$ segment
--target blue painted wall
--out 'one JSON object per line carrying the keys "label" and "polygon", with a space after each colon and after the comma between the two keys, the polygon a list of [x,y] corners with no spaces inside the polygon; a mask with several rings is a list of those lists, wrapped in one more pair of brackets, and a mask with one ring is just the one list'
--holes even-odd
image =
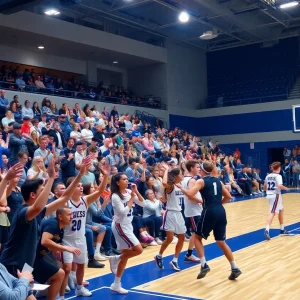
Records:
{"label": "blue painted wall", "polygon": [[240,114],[198,118],[189,117],[174,115],[170,114],[170,128],[179,127],[199,136],[208,136],[221,135],[236,134],[251,133],[280,131],[291,130],[293,129],[292,113],[292,109],[287,109],[281,110],[259,112]]}

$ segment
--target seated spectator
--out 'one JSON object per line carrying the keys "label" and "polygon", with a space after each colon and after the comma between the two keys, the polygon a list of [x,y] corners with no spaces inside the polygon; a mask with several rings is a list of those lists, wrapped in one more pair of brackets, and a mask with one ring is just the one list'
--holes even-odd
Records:
{"label": "seated spectator", "polygon": [[31,119],[35,118],[34,117],[34,114],[32,108],[30,106],[30,101],[28,100],[26,100],[22,109],[22,118],[24,118],[26,116],[30,118]]}
{"label": "seated spectator", "polygon": [[92,138],[94,137],[93,133],[90,129],[90,124],[89,122],[85,122],[84,125],[84,129],[82,129],[81,134],[82,135],[82,139],[90,144],[92,142]]}
{"label": "seated spectator", "polygon": [[59,115],[59,113],[57,107],[55,103],[52,103],[50,107],[51,111],[53,115]]}
{"label": "seated spectator", "polygon": [[68,116],[69,115],[69,111],[68,107],[66,103],[63,103],[62,106],[58,111],[58,115],[64,115]]}
{"label": "seated spectator", "polygon": [[76,141],[80,141],[82,138],[82,137],[79,124],[75,123],[73,129],[73,131],[71,131],[70,136],[71,137],[75,139]]}
{"label": "seated spectator", "polygon": [[51,109],[51,102],[48,97],[45,97],[42,102],[42,113],[47,115],[47,117],[53,116],[57,116],[57,114],[54,114]]}
{"label": "seated spectator", "polygon": [[7,111],[4,118],[2,120],[2,124],[4,128],[5,131],[7,131],[8,125],[9,123],[14,122],[15,122],[14,116],[12,112],[10,111],[12,110],[7,110]]}
{"label": "seated spectator", "polygon": [[6,111],[9,107],[9,102],[7,98],[5,97],[5,93],[6,94],[4,90],[0,90],[0,117],[3,117],[4,116]]}
{"label": "seated spectator", "polygon": [[128,166],[125,171],[126,176],[128,177],[128,181],[133,183],[137,183],[140,179],[141,176],[137,169],[138,168],[138,164],[136,163],[136,159],[132,158],[129,158],[128,165]]}
{"label": "seated spectator", "polygon": [[41,116],[41,120],[38,124],[38,127],[42,133],[42,129],[45,128],[46,128],[47,122],[47,114],[45,113],[44,112]]}
{"label": "seated spectator", "polygon": [[54,83],[52,79],[50,79],[46,85],[47,89],[51,91],[53,94],[55,90],[55,88]]}
{"label": "seated spectator", "polygon": [[18,89],[21,89],[19,90],[24,91],[26,87],[26,84],[24,80],[23,81],[23,76],[21,75],[20,74],[16,80],[16,83],[18,87]]}
{"label": "seated spectator", "polygon": [[30,130],[32,125],[30,121],[30,117],[26,116],[23,117],[23,122],[21,126],[21,133],[24,135],[25,134],[27,138],[30,138]]}
{"label": "seated spectator", "polygon": [[27,179],[30,180],[37,179],[41,179],[45,181],[48,177],[48,176],[44,163],[43,158],[40,156],[36,156],[33,160],[31,168],[28,170],[27,175]]}
{"label": "seated spectator", "polygon": [[146,159],[147,164],[150,166],[151,166],[155,165],[157,161],[156,162],[155,153],[156,155],[155,151],[151,151],[150,150],[149,155]]}
{"label": "seated spectator", "polygon": [[35,300],[36,298],[32,295],[28,296],[28,294],[31,289],[31,287],[34,282],[33,275],[28,271],[21,272],[19,270],[16,277],[12,276],[7,270],[4,265],[0,264],[0,299],[7,300],[11,299],[20,300]]}
{"label": "seated spectator", "polygon": [[43,82],[44,81],[42,81],[40,76],[37,76],[35,82],[35,86],[36,86],[38,90],[44,90],[46,88]]}
{"label": "seated spectator", "polygon": [[[96,122],[96,120],[94,116],[93,115],[93,111],[89,110],[88,113],[88,114],[85,118],[85,122],[91,123],[90,124],[90,128],[93,128]],[[102,124],[97,123],[100,125]]]}
{"label": "seated spectator", "polygon": [[35,101],[33,104],[32,109],[34,117],[35,118],[40,120],[41,118],[41,111],[37,102]]}
{"label": "seated spectator", "polygon": [[6,76],[4,81],[8,83],[7,87],[12,90],[15,89],[16,89],[15,80],[12,76],[12,73],[9,73],[7,77]]}
{"label": "seated spectator", "polygon": [[252,180],[248,177],[247,172],[247,168],[246,166],[242,166],[242,171],[239,172],[237,178],[237,182],[238,184],[244,192],[244,193],[248,195],[252,195]]}

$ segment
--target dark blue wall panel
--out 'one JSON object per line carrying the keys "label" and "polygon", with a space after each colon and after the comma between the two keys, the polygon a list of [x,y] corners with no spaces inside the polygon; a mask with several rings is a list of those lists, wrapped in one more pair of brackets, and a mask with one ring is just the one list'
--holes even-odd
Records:
{"label": "dark blue wall panel", "polygon": [[232,134],[254,133],[263,132],[293,130],[292,113],[292,109],[285,109],[287,110],[266,111],[262,112],[217,116],[211,117],[197,118],[174,115],[170,114],[170,128],[178,127],[182,128],[196,135],[203,136],[225,135]]}

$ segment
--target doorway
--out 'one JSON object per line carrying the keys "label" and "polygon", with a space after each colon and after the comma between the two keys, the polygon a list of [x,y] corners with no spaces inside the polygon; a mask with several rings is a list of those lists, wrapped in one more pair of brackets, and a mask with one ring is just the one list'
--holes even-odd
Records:
{"label": "doorway", "polygon": [[283,165],[284,161],[283,152],[284,148],[269,148],[267,149],[268,155],[268,165],[269,165],[273,162],[277,161],[282,163]]}

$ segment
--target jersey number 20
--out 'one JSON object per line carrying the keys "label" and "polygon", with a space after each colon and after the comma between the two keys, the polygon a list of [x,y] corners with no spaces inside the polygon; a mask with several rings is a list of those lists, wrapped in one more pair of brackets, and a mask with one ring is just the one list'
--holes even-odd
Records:
{"label": "jersey number 20", "polygon": [[72,220],[72,231],[79,231],[81,227],[81,220],[76,221],[78,220]]}

